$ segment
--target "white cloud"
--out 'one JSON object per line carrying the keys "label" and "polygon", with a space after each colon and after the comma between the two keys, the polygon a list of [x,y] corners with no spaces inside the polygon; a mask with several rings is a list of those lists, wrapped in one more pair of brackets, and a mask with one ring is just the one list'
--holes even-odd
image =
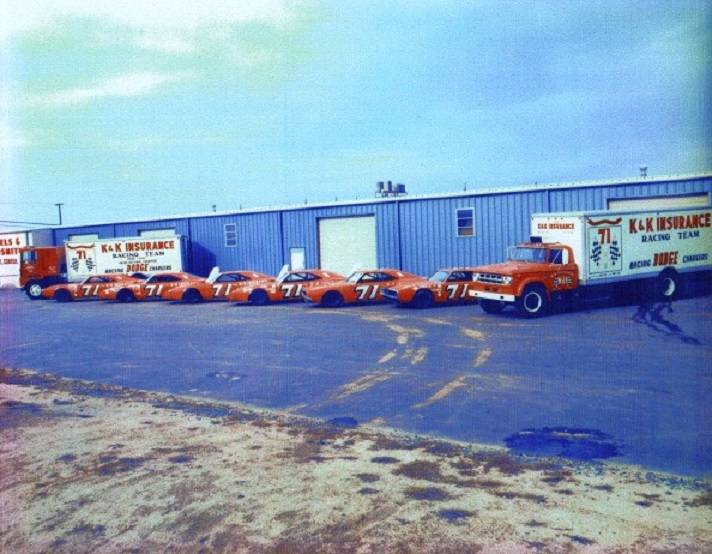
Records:
{"label": "white cloud", "polygon": [[126,97],[150,94],[163,86],[190,78],[190,74],[180,73],[173,74],[150,72],[136,72],[117,76],[97,85],[92,87],[67,89],[36,96],[30,99],[28,104],[33,105],[56,106],[68,106],[84,104],[93,100],[110,97]]}
{"label": "white cloud", "polygon": [[31,143],[29,140],[23,136],[17,131],[4,125],[0,125],[0,152],[12,150],[27,146]]}
{"label": "white cloud", "polygon": [[72,16],[107,19],[136,28],[147,29],[174,29],[178,30],[193,29],[206,24],[263,21],[278,25],[285,24],[293,17],[302,0],[202,0],[198,2],[191,0],[133,0],[118,2],[114,0],[28,0],[24,2],[16,1],[0,2],[0,40],[35,27],[47,24],[57,17]]}

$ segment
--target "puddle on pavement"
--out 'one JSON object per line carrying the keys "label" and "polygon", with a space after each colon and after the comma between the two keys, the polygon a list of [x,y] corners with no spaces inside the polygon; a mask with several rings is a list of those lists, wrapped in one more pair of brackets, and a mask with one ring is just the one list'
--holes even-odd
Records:
{"label": "puddle on pavement", "polygon": [[507,437],[504,441],[507,446],[516,453],[537,456],[553,456],[582,461],[606,459],[621,455],[619,448],[611,436],[598,430],[581,428],[555,427],[547,427],[540,429],[526,429]]}
{"label": "puddle on pavement", "polygon": [[337,417],[326,421],[330,425],[346,428],[354,428],[358,426],[358,421],[352,417]]}

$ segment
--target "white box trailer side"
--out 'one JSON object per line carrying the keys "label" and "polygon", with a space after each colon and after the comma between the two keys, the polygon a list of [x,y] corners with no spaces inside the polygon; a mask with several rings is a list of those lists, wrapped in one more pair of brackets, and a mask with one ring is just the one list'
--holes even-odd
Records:
{"label": "white box trailer side", "polygon": [[65,249],[68,281],[73,282],[80,281],[89,276],[102,273],[127,273],[142,272],[149,273],[163,271],[182,271],[184,266],[185,250],[185,240],[179,235],[157,238],[137,237],[105,239],[83,242],[65,241]]}
{"label": "white box trailer side", "polygon": [[581,285],[603,284],[633,279],[655,277],[668,267],[672,267],[679,273],[712,269],[712,207],[648,211],[622,212],[583,212],[568,214],[534,214],[531,219],[532,235],[541,237],[544,242],[560,242],[571,246],[579,268]]}

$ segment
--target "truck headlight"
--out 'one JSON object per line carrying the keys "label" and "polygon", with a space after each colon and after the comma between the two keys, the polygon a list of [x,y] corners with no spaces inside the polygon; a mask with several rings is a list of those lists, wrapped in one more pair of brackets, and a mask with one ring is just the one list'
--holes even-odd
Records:
{"label": "truck headlight", "polygon": [[472,280],[475,282],[479,281],[481,274],[479,273],[473,273]]}
{"label": "truck headlight", "polygon": [[514,279],[510,276],[503,276],[502,279],[503,284],[508,285],[512,283],[512,279]]}

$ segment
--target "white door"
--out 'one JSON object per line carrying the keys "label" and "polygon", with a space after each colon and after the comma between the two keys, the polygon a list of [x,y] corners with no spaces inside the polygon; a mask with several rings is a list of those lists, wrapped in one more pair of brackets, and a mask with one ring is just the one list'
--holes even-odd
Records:
{"label": "white door", "polygon": [[347,276],[354,268],[372,269],[377,267],[376,256],[376,235],[375,216],[363,216],[361,217],[331,218],[319,219],[319,243],[320,265],[321,269],[328,269]]}
{"label": "white door", "polygon": [[305,249],[300,247],[290,247],[290,266],[292,270],[300,270],[305,269]]}

